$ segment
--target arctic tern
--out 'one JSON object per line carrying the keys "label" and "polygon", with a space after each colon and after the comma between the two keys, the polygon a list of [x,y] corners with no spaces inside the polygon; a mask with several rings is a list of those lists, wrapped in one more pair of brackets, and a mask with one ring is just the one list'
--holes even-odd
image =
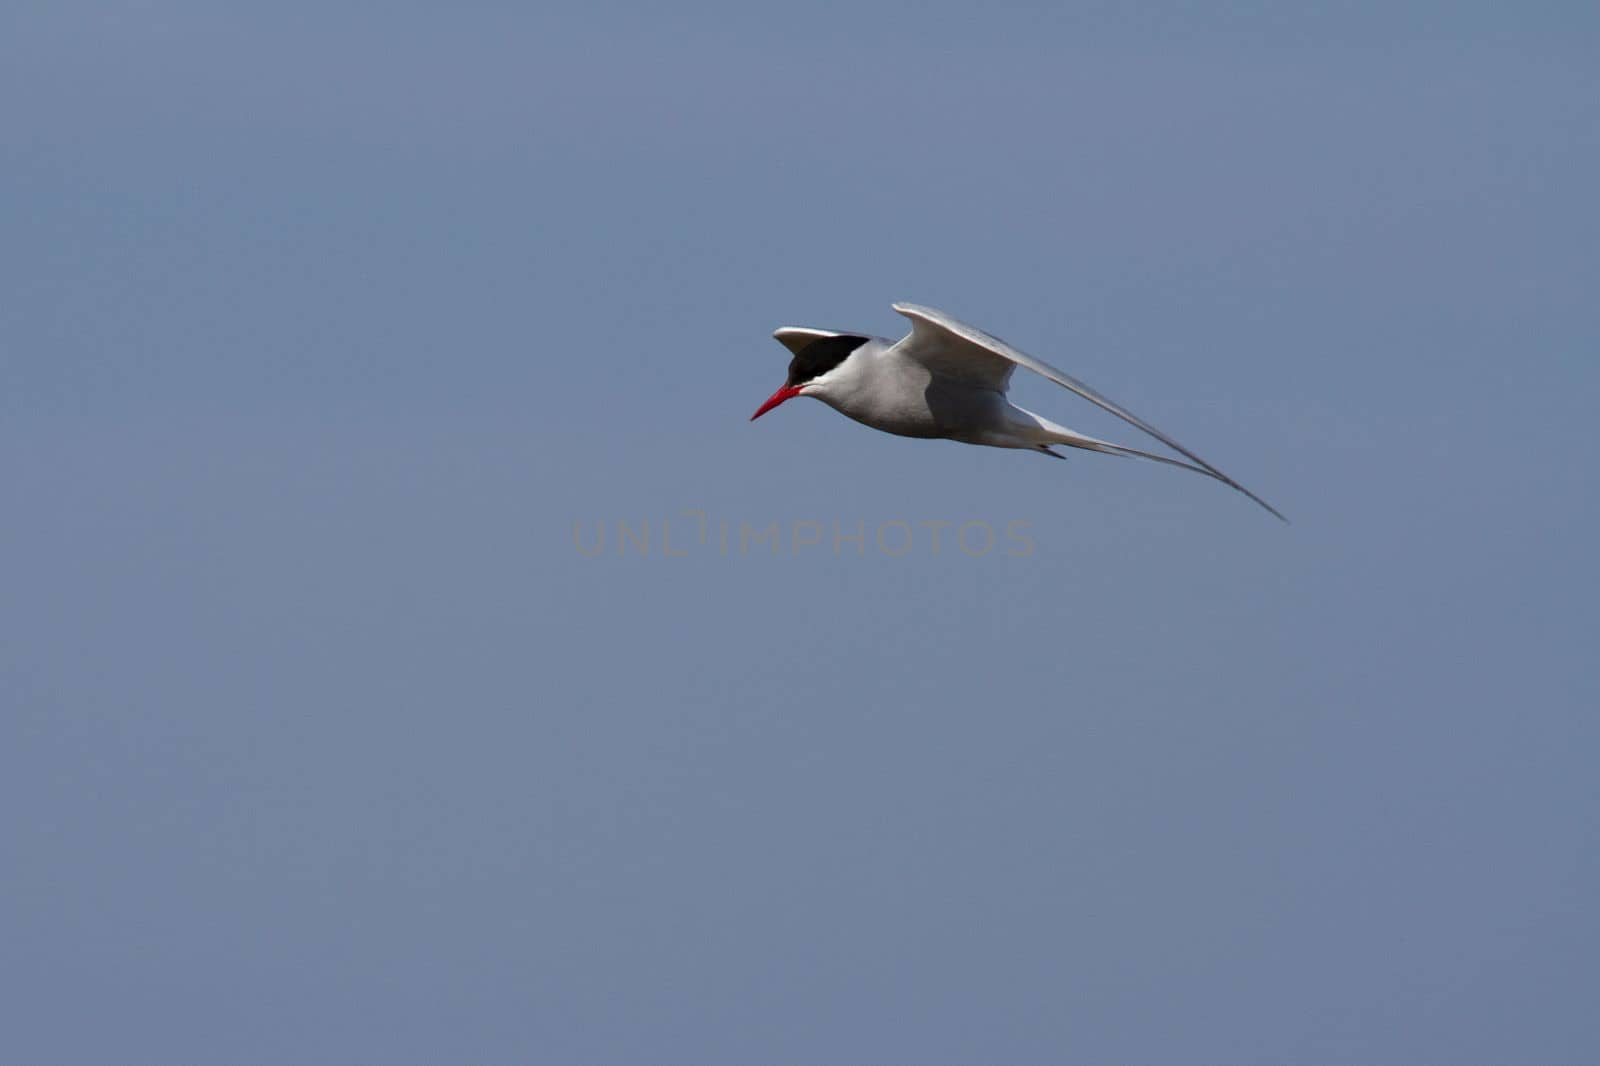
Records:
{"label": "arctic tern", "polygon": [[[917,438],[941,438],[982,446],[1033,450],[1061,459],[1053,445],[1158,461],[1208,476],[1242,493],[1281,520],[1288,521],[1279,511],[1170,437],[1066,373],[940,311],[909,303],[894,303],[892,308],[912,322],[911,332],[897,342],[864,334],[802,327],[780,327],[773,336],[793,354],[785,383],[751,417],[752,421],[795,396],[812,396],[859,423],[893,434]],[[1012,404],[1006,394],[1013,371],[1020,365],[1068,389],[1136,427],[1186,458],[1188,462],[1087,437]]]}

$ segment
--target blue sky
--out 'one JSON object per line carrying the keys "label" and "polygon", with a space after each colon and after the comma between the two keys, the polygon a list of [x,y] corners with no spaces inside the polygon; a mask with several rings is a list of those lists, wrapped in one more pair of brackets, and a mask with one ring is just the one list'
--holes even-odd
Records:
{"label": "blue sky", "polygon": [[[691,1062],[1591,1063],[1597,1054],[1596,627],[1591,414],[1600,398],[1600,93],[1594,16],[1570,5],[1000,5],[581,7],[292,5],[271,11],[160,2],[10,6],[0,22],[0,460],[8,595],[0,602],[6,1043],[27,1062]],[[784,376],[779,324],[899,333],[894,299],[941,306],[1088,380],[1289,513],[1287,528],[1221,486],[1177,471],[1087,455],[1068,462],[874,434],[811,402],[745,421]],[[1016,382],[1022,403],[1080,430],[1137,445],[1133,432],[1041,380]],[[581,555],[573,531],[649,523],[651,553]],[[928,522],[993,528],[993,552],[932,551]],[[715,550],[721,523],[782,531],[780,552]],[[874,531],[899,521],[916,534],[901,558],[878,550]],[[832,550],[833,524],[867,533],[863,553]],[[818,523],[823,545],[795,548],[795,523]],[[1007,553],[1008,524],[1027,530],[1032,552]]]}

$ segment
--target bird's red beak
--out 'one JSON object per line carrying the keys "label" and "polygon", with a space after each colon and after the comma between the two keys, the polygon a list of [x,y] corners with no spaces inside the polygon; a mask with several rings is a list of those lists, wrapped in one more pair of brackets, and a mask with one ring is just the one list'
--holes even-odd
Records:
{"label": "bird's red beak", "polygon": [[781,387],[765,401],[751,417],[751,422],[791,398],[801,393],[801,387],[785,385]]}

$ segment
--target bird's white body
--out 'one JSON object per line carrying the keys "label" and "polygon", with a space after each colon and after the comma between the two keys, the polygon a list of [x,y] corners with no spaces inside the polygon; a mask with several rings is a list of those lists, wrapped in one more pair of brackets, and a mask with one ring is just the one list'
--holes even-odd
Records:
{"label": "bird's white body", "polygon": [[[876,429],[907,437],[948,439],[976,445],[1036,450],[1053,455],[1052,444],[1155,460],[1209,476],[1237,489],[1280,518],[1281,513],[1164,434],[1065,373],[1016,349],[1003,341],[934,309],[899,302],[893,308],[911,320],[912,332],[897,342],[882,338],[803,327],[784,327],[773,335],[795,354],[788,381],[752,418],[796,395],[815,397],[853,420]],[[1025,367],[1069,389],[1155,437],[1191,462],[1115,445],[1079,434],[1012,404],[1006,394],[1015,367]]]}
{"label": "bird's white body", "polygon": [[867,426],[904,437],[949,439],[971,444],[1028,449],[1055,442],[1044,430],[1045,423],[1033,414],[1013,405],[1003,392],[941,378],[898,343],[873,337],[835,369],[805,385],[801,394],[819,399],[844,415]]}

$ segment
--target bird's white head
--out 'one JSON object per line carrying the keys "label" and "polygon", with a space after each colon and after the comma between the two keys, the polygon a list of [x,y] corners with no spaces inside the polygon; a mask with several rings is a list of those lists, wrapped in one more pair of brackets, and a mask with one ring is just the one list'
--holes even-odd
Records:
{"label": "bird's white head", "polygon": [[751,417],[751,422],[795,396],[804,395],[820,396],[825,393],[831,380],[840,376],[843,365],[850,356],[870,339],[866,336],[795,328],[786,328],[777,332],[776,338],[793,352],[785,383],[764,402]]}

